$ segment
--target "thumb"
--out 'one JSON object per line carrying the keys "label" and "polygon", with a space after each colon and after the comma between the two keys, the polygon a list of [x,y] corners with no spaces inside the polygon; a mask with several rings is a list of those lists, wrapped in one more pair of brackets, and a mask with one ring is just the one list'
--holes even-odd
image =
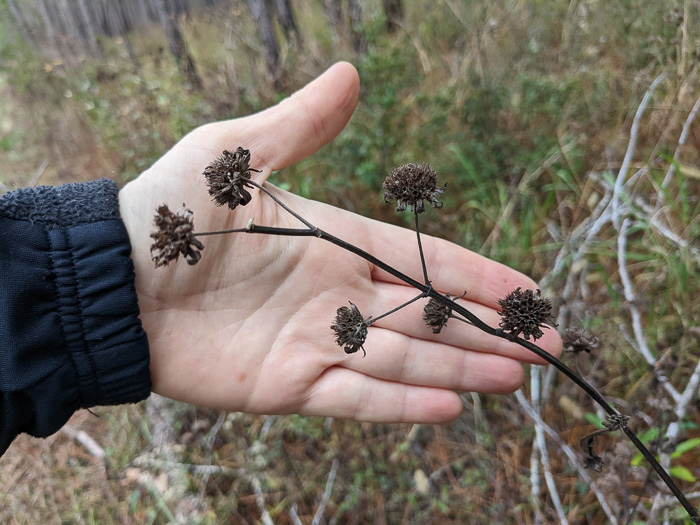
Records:
{"label": "thumb", "polygon": [[212,124],[199,129],[208,135],[208,144],[215,156],[223,150],[241,146],[251,151],[250,165],[267,172],[279,170],[312,154],[335,138],[348,122],[357,104],[359,93],[359,76],[354,67],[345,61],[334,65],[303,88],[278,104],[259,113],[246,117]]}

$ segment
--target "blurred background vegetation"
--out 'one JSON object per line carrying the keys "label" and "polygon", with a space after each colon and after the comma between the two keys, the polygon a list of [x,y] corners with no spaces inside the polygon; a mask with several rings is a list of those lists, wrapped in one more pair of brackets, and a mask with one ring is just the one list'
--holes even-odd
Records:
{"label": "blurred background vegetation", "polygon": [[[386,221],[402,222],[381,200],[380,184],[393,166],[410,161],[431,163],[448,186],[442,214],[427,213],[423,229],[510,265],[539,279],[559,310],[561,325],[593,328],[602,341],[596,355],[565,357],[630,415],[657,452],[669,447],[678,484],[700,498],[700,414],[693,400],[681,414],[659,386],[661,374],[681,393],[692,378],[700,352],[699,246],[700,124],[695,121],[699,97],[700,3],[696,0],[503,0],[245,0],[0,0],[0,192],[22,187],[109,177],[122,184],[138,176],[185,134],[200,124],[258,112],[297,90],[337,60],[349,60],[359,69],[362,85],[359,107],[340,137],[317,154],[271,177],[272,182],[291,191]],[[683,519],[621,438],[607,440],[609,467],[586,482],[556,441],[547,458],[559,496],[538,488],[532,422],[519,398],[464,394],[464,416],[444,426],[373,425],[318,418],[226,415],[156,399],[148,405],[99,409],[100,417],[79,413],[65,431],[45,441],[21,438],[0,461],[0,520],[7,523],[548,523],[567,517],[570,523],[640,523]],[[579,439],[601,422],[593,404],[568,383],[551,377],[543,395],[526,384],[521,393],[540,400],[539,413],[564,444],[577,449]],[[628,234],[624,266],[632,279],[632,295],[620,276],[619,228],[604,220],[593,230],[627,153],[636,110],[656,78],[652,99],[638,120],[623,200],[635,222]],[[670,443],[661,439],[672,422],[682,430]],[[634,334],[633,309],[643,317],[643,337]],[[592,493],[591,483],[599,488],[606,502]],[[653,360],[639,355],[646,344]]]}

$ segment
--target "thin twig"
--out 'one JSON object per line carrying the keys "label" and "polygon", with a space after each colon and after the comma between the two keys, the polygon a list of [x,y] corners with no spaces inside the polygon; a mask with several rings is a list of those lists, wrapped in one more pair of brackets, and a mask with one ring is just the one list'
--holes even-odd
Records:
{"label": "thin twig", "polygon": [[422,298],[426,297],[426,293],[422,293],[394,308],[389,311],[382,314],[376,317],[371,317],[367,323],[372,324],[381,319],[405,307]]}
{"label": "thin twig", "polygon": [[[207,440],[205,457],[204,462],[205,465],[211,465],[212,462],[213,448],[216,438],[226,419],[226,411],[221,411],[217,420],[210,430]],[[203,476],[199,493],[198,500],[200,504],[203,502],[204,496],[209,479],[211,473],[207,472]]]}
{"label": "thin twig", "polygon": [[312,521],[312,525],[319,525],[324,514],[331,495],[333,486],[339,465],[339,461],[337,457],[333,460],[327,480],[323,496]]}
{"label": "thin twig", "polygon": [[291,520],[294,525],[303,525],[303,523],[300,519],[297,512],[298,505],[295,501],[290,508],[289,516]]}
{"label": "thin twig", "polygon": [[[530,483],[532,496],[538,518],[542,521],[541,510],[541,500],[540,469],[541,459],[539,448],[540,443],[535,439],[533,442],[533,447],[530,456]],[[532,367],[530,375],[530,392],[533,410],[539,413],[540,401],[539,368]]]}
{"label": "thin twig", "polygon": [[663,72],[654,80],[646,92],[638,108],[634,118],[630,132],[630,137],[624,159],[617,176],[614,187],[612,199],[613,223],[619,229],[621,211],[619,205],[619,201],[621,194],[622,186],[624,182],[630,165],[635,152],[641,118],[651,98],[654,91],[660,82],[666,77]]}
{"label": "thin twig", "polygon": [[246,182],[248,182],[265,193],[269,196],[279,205],[286,211],[302,222],[306,226],[313,229],[315,227],[309,222],[286,205],[263,184],[259,184],[251,179]]}
{"label": "thin twig", "polygon": [[229,476],[239,476],[239,471],[232,468],[218,465],[210,465],[186,463],[139,456],[130,461],[130,465],[147,468],[158,468],[167,471],[186,471],[198,475],[210,475],[215,474]]}
{"label": "thin twig", "polygon": [[[695,103],[684,123],[673,158],[673,162],[670,163],[669,168],[662,182],[661,187],[663,191],[667,188],[675,173],[676,165],[680,157],[681,148],[685,145],[689,132],[690,128],[700,108],[700,98],[698,98]],[[657,209],[661,208],[664,204],[664,191],[658,193]]]}
{"label": "thin twig", "polygon": [[239,469],[239,475],[242,477],[246,477],[248,478],[255,493],[257,506],[261,516],[261,520],[264,525],[275,525],[270,514],[265,505],[265,498],[259,478],[253,472],[247,472],[243,469]]}
{"label": "thin twig", "polygon": [[100,461],[104,461],[105,453],[104,449],[88,434],[85,431],[79,430],[68,424],[65,424],[61,429],[62,432],[77,442],[93,456]]}
{"label": "thin twig", "polygon": [[636,305],[636,298],[630,277],[626,267],[626,246],[629,229],[632,223],[631,218],[625,218],[619,227],[618,244],[618,268],[625,298],[632,317],[632,325],[634,334],[638,349],[648,363],[655,363],[656,359],[647,344],[644,335],[642,325],[641,315]]}
{"label": "thin twig", "polygon": [[589,486],[600,503],[601,508],[608,518],[608,522],[612,525],[617,525],[618,521],[605,496],[594,480],[590,476],[579,460],[579,455],[568,445],[562,440],[558,433],[547,424],[533,405],[528,402],[525,396],[520,389],[515,392],[515,396],[520,406],[532,420],[546,432],[555,442],[568,458],[572,466],[576,468],[580,476]]}

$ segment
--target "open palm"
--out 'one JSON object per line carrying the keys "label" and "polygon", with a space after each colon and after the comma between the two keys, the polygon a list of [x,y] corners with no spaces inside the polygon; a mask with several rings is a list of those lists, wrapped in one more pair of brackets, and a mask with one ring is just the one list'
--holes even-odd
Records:
{"label": "open palm", "polygon": [[[154,391],[175,399],[209,407],[256,413],[295,413],[336,416],[371,421],[443,422],[458,416],[462,405],[455,391],[512,392],[523,380],[521,361],[541,363],[523,348],[454,320],[437,336],[420,320],[424,299],[370,326],[364,359],[361,354],[346,355],[335,343],[330,328],[337,308],[353,301],[366,317],[379,315],[417,295],[417,291],[358,257],[320,239],[243,234],[204,237],[203,259],[193,268],[182,261],[157,270],[150,258],[150,231],[155,207],[166,202],[173,210],[184,204],[194,212],[195,231],[243,227],[252,218],[257,225],[301,227],[299,221],[285,212],[268,196],[254,190],[252,202],[233,211],[213,206],[201,171],[224,150],[242,146],[251,151],[251,166],[263,170],[252,177],[261,184],[272,172],[312,154],[342,131],[357,103],[359,83],[355,69],[342,62],[277,106],[250,117],[202,126],[188,135],[150,169],[120,191],[121,212],[131,237],[141,317],[151,345],[151,369]],[[497,300],[519,286],[532,289],[536,285],[524,275],[443,240],[425,237],[423,241],[432,287],[457,295],[468,292],[461,302],[493,327],[498,324]],[[414,278],[423,279],[414,232],[377,222],[324,204],[304,199],[268,185],[272,192],[311,223],[362,248]],[[562,350],[557,332],[550,329],[540,343],[555,355]]]}

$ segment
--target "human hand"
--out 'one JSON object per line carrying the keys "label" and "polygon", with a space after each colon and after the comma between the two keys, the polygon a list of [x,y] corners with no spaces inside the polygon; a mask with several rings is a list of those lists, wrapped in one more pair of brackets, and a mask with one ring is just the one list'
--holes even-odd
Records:
{"label": "human hand", "polygon": [[[216,208],[211,201],[202,172],[224,149],[249,148],[254,181],[261,183],[272,173],[314,153],[341,132],[358,103],[359,79],[352,65],[340,62],[286,101],[261,113],[244,118],[202,126],[185,137],[147,171],[120,192],[121,213],[131,238],[141,318],[150,342],[153,391],[165,396],[203,406],[253,413],[297,413],[386,422],[443,422],[455,418],[463,408],[456,390],[506,394],[518,388],[524,378],[520,362],[543,363],[520,346],[458,322],[450,322],[437,336],[421,320],[423,299],[371,325],[366,342],[367,358],[343,353],[330,329],[337,308],[353,301],[365,316],[381,314],[417,295],[417,291],[341,248],[317,239],[239,233],[200,238],[205,244],[201,261],[193,268],[182,261],[156,270],[150,256],[152,220],[157,206],[166,202],[175,210],[183,203],[193,211],[196,232],[245,227],[251,217],[257,225],[297,227],[301,224],[258,190],[245,208]],[[497,300],[518,287],[536,288],[536,284],[522,274],[443,240],[422,236],[430,280],[435,289],[455,295],[467,292],[459,301],[493,327],[499,323]],[[381,223],[317,202],[311,201],[270,186],[275,194],[309,222],[369,252],[419,281],[423,278],[413,231]],[[562,344],[555,330],[547,330],[539,345],[558,356]]]}

